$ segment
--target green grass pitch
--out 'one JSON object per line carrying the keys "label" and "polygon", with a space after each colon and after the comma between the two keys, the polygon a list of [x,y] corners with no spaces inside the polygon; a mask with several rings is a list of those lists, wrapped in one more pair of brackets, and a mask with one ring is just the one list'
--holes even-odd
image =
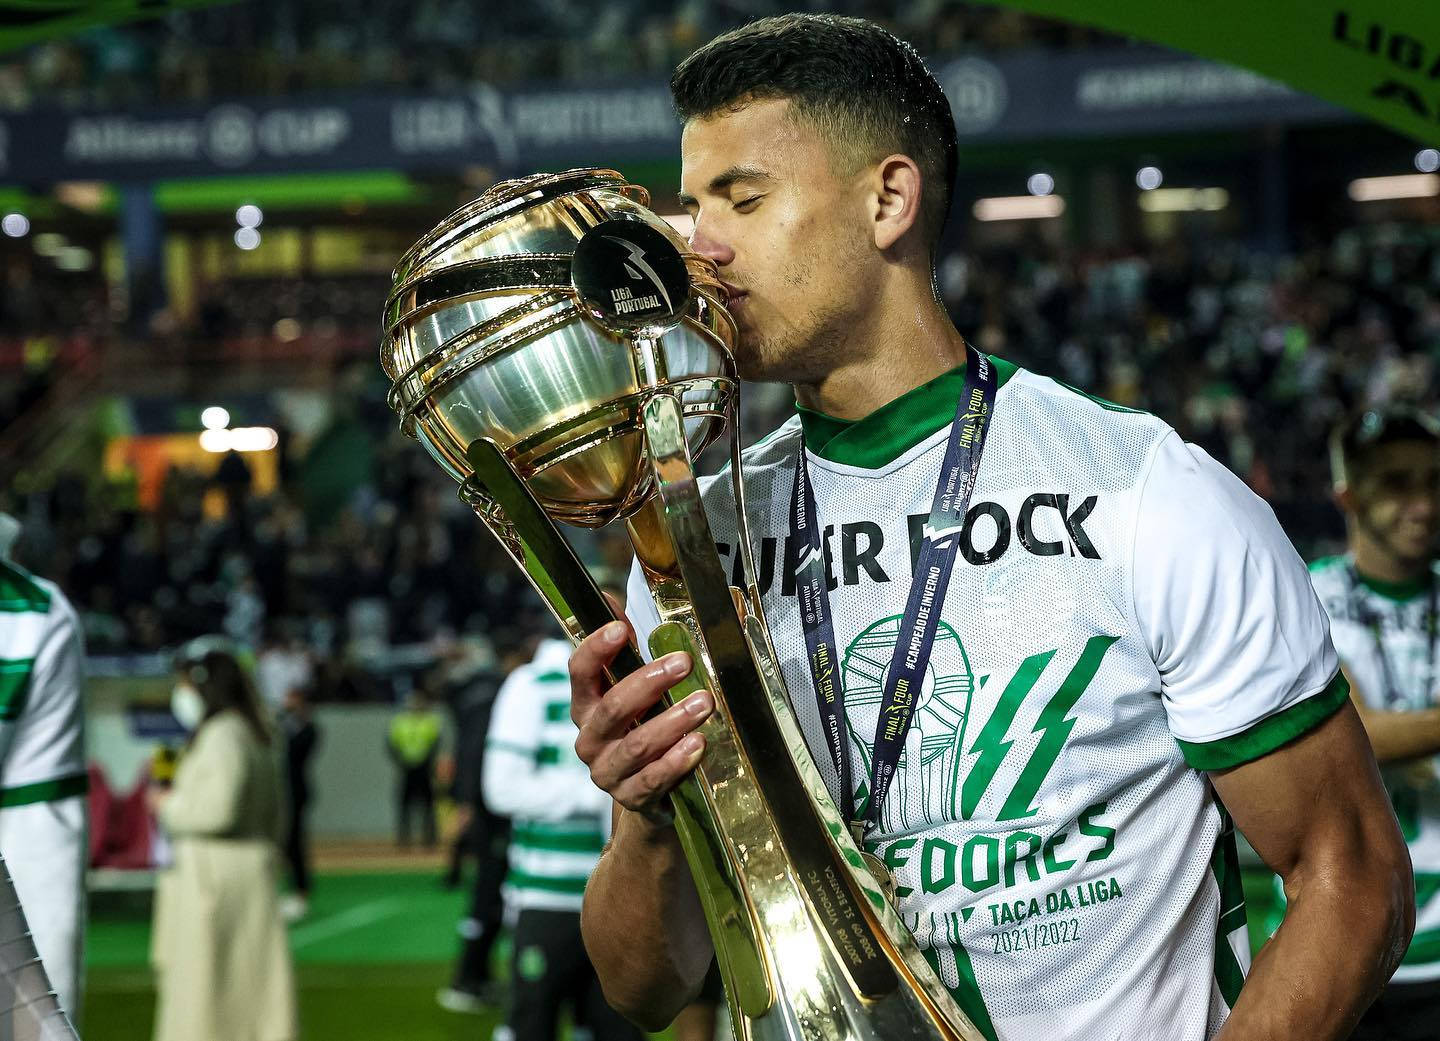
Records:
{"label": "green grass pitch", "polygon": [[[467,892],[442,890],[431,873],[391,873],[383,874],[331,874],[318,878],[309,916],[290,930],[299,987],[302,1039],[314,1041],[487,1041],[502,1012],[498,1009],[477,1016],[448,1013],[437,1006],[434,993],[447,983],[460,942],[454,927],[466,909]],[[149,920],[143,913],[96,907],[87,936],[87,993],[81,1032],[86,1041],[149,1041],[153,1026],[154,988],[148,964]],[[1254,871],[1245,874],[1253,946],[1262,942],[1276,911],[1268,873]],[[495,951],[497,975],[504,974],[509,947],[502,938]]]}

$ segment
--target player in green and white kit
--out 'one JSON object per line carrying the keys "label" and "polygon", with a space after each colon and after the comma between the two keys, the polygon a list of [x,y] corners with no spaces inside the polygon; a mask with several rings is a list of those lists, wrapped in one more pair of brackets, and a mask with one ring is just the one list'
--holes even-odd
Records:
{"label": "player in green and white kit", "polygon": [[[990,1039],[1336,1039],[1345,1035],[1388,975],[1410,928],[1409,864],[1303,566],[1263,502],[1157,418],[1112,406],[968,349],[932,291],[932,263],[957,167],[953,121],[942,92],[912,50],[872,24],[824,15],[759,21],[702,47],[671,80],[682,117],[682,201],[696,221],[692,247],[716,261],[741,332],[736,358],[744,377],[793,383],[801,413],[747,454],[747,500],[766,612],[798,719],[842,812],[866,803],[879,693],[906,611],[919,543],[960,540],[899,770],[865,842],[895,873],[900,913],[965,1012]],[[703,691],[632,730],[627,725],[690,667],[685,655],[668,656],[611,685],[601,670],[629,634],[620,623],[589,637],[571,658],[572,712],[582,728],[576,751],[623,809],[585,896],[584,937],[612,1002],[644,1026],[661,1026],[698,985],[711,949],[674,833],[660,811],[665,794],[705,753],[695,727],[713,708]],[[791,498],[802,458],[809,470],[845,691],[852,791],[842,791],[829,756],[794,591],[809,544],[798,538]],[[965,524],[925,533],[967,366],[999,383]],[[1291,915],[1250,972],[1231,828],[1220,801],[1291,890]],[[722,552],[737,556],[728,481],[709,481],[703,493]],[[641,645],[655,618],[632,583],[630,617]]]}
{"label": "player in green and white kit", "polygon": [[1356,1039],[1430,1039],[1440,1032],[1440,697],[1437,619],[1440,583],[1435,557],[1440,529],[1440,431],[1426,416],[1400,409],[1363,412],[1338,430],[1331,444],[1337,499],[1347,517],[1348,553],[1313,563],[1310,578],[1329,617],[1333,640],[1373,747],[1411,855],[1417,892],[1416,933],[1391,983],[1359,1025]]}
{"label": "player in green and white kit", "polygon": [[10,559],[10,546],[18,532],[18,523],[0,512],[0,857],[7,863],[45,969],[65,1011],[77,1022],[81,1012],[88,806],[83,727],[83,640],[79,619],[68,599],[55,584],[31,574]]}
{"label": "player in green and white kit", "polygon": [[573,750],[576,732],[568,711],[568,641],[547,638],[540,643],[532,661],[509,674],[497,694],[487,738],[482,789],[489,810],[513,820],[504,893],[509,911],[515,914],[510,998],[504,1026],[496,1029],[495,1041],[549,1041],[557,1036],[560,1007],[573,1000],[576,1020],[585,1022],[596,1041],[638,1041],[639,1033],[607,1007],[579,936],[579,914],[583,890],[604,843],[609,824],[608,799],[587,782],[586,771]]}

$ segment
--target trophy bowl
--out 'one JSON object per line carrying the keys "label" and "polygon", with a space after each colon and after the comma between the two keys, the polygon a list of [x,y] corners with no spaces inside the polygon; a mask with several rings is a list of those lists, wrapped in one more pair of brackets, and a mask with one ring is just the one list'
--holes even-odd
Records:
{"label": "trophy bowl", "polygon": [[[648,209],[648,193],[612,170],[576,170],[499,183],[441,223],[406,252],[395,269],[384,315],[382,364],[393,385],[389,398],[405,429],[462,485],[462,496],[482,511],[487,505],[465,453],[479,437],[493,440],[552,517],[594,528],[633,514],[654,490],[637,415],[649,394],[662,387],[680,398],[690,450],[697,454],[720,434],[736,387],[732,349],[736,334],[713,263],[692,252],[678,232]],[[608,301],[589,301],[575,280],[580,242],[623,241],[605,230],[616,227],[626,237],[620,248],[635,251],[630,239],[658,236],[678,252],[684,267],[658,315],[636,312],[634,322]],[[644,249],[624,266],[643,291],[653,285]],[[659,349],[636,351],[636,336]]]}

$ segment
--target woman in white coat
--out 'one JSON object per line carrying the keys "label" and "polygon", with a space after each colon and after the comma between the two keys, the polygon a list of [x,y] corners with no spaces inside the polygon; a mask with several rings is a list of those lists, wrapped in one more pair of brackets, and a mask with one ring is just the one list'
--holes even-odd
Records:
{"label": "woman in white coat", "polygon": [[293,1041],[298,1035],[292,965],[277,895],[281,806],[278,772],[252,683],[224,640],[202,638],[184,647],[176,661],[177,683],[172,704],[182,723],[196,729],[168,793],[156,793],[152,804],[174,847],[174,863],[157,885],[152,946],[158,994],[154,1041]]}

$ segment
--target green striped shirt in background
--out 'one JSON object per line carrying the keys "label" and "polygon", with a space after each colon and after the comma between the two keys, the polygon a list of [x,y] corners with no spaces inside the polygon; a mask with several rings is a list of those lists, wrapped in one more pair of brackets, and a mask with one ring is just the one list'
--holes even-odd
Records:
{"label": "green striped shirt in background", "polygon": [[513,910],[580,911],[584,888],[606,841],[610,810],[610,798],[592,785],[588,771],[573,750],[578,731],[570,717],[567,663],[571,647],[566,641],[548,640],[541,644],[533,661],[510,674],[498,694],[488,737],[483,781],[485,802],[492,811],[514,819],[505,894]]}

